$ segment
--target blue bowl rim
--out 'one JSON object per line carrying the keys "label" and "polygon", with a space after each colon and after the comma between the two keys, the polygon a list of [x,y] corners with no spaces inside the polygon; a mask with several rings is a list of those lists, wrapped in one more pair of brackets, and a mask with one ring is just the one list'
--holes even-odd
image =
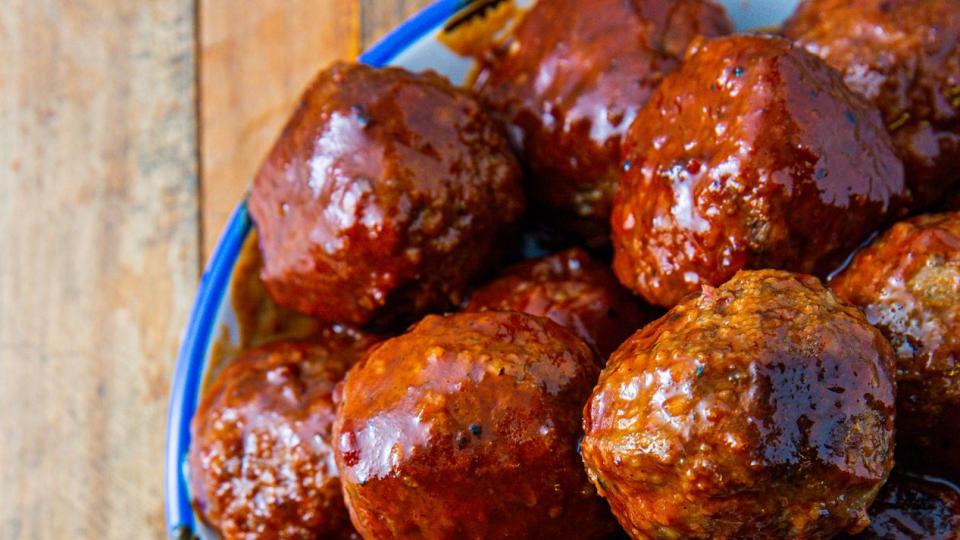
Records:
{"label": "blue bowl rim", "polygon": [[[200,279],[195,300],[177,357],[169,403],[167,424],[164,479],[166,527],[170,538],[191,538],[194,533],[194,515],[183,467],[190,444],[190,423],[197,406],[198,390],[202,382],[203,368],[214,332],[219,310],[228,291],[230,278],[241,249],[253,225],[243,200],[233,212],[206,268]],[[430,33],[471,2],[471,0],[437,0],[391,31],[359,57],[359,61],[375,67],[383,67],[418,40]]]}

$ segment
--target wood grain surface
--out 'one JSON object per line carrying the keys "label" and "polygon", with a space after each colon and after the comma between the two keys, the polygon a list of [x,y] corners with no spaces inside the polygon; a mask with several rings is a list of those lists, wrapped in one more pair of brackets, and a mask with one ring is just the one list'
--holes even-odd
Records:
{"label": "wood grain surface", "polygon": [[237,9],[237,0],[202,0],[200,4],[200,31],[201,55],[199,83],[200,92],[202,195],[203,218],[202,237],[204,259],[208,258],[231,211],[242,198],[266,152],[281,128],[300,92],[308,83],[317,69],[336,59],[356,57],[360,46],[360,3],[337,0],[259,0],[252,9]]}
{"label": "wood grain surface", "polygon": [[0,539],[129,539],[162,536],[162,464],[167,396],[173,359],[196,286],[199,260],[194,74],[195,70],[194,12],[188,0],[126,2],[103,0],[7,0],[0,11],[0,179],[0,473]]}
{"label": "wood grain surface", "polygon": [[162,491],[163,452],[167,396],[177,347],[195,292],[200,268],[298,94],[316,70],[336,58],[351,57],[428,0],[143,0],[6,0],[0,14],[0,210],[0,446],[0,540],[164,538]]}

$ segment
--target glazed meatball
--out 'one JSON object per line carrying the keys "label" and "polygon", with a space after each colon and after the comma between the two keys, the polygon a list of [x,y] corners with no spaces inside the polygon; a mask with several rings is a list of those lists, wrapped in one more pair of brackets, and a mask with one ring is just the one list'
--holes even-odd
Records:
{"label": "glazed meatball", "polygon": [[893,351],[886,339],[853,307],[842,303],[814,277],[772,270],[740,272],[719,288],[707,287],[631,337],[610,358],[585,409],[582,455],[590,476],[628,533],[636,539],[774,539],[787,538],[826,539],[842,531],[858,532],[868,524],[867,509],[893,467],[895,395]]}
{"label": "glazed meatball", "polygon": [[953,213],[920,216],[897,224],[854,257],[850,265],[830,282],[838,296],[862,308],[868,320],[879,328],[890,340],[897,354],[898,409],[897,422],[898,456],[927,465],[944,466],[960,478],[960,367],[960,213]]}
{"label": "glazed meatball", "polygon": [[925,206],[937,201],[940,196],[960,179],[960,3],[956,0],[805,0],[784,27],[785,35],[795,39],[841,72],[846,83],[878,106],[898,152],[904,162],[907,182],[915,197],[917,206]]}
{"label": "glazed meatball", "polygon": [[465,309],[469,311],[494,310],[513,310],[546,317],[573,331],[596,350],[604,360],[627,338],[652,318],[652,308],[643,308],[616,280],[609,268],[595,261],[580,248],[572,248],[549,256],[521,263],[509,268],[498,278],[473,293]]}
{"label": "glazed meatball", "polygon": [[900,473],[895,470],[881,491],[869,510],[870,526],[860,534],[849,538],[860,540],[910,540],[955,539],[960,538],[960,492],[952,485],[942,480]]}
{"label": "glazed meatball", "polygon": [[335,384],[340,381],[349,367],[373,341],[371,337],[329,332],[316,342],[280,342],[242,353],[224,369],[206,392],[192,422],[192,444],[189,451],[190,481],[196,505],[209,523],[226,539],[271,538],[297,540],[308,538],[355,538],[343,501],[330,436],[335,410],[331,399]]}
{"label": "glazed meatball", "polygon": [[621,140],[636,113],[665,74],[676,68],[688,43],[698,34],[714,36],[730,33],[732,25],[722,8],[709,0],[555,0],[537,3],[524,17],[506,41],[482,58],[475,86],[492,110],[508,125],[512,140],[530,172],[530,193],[542,217],[575,233],[594,246],[609,245],[609,215],[620,163]]}
{"label": "glazed meatball", "polygon": [[341,472],[345,498],[356,528],[368,540],[396,538],[449,539],[526,539],[603,538],[617,527],[614,519],[587,479],[577,453],[582,407],[599,373],[599,361],[588,346],[568,330],[547,319],[518,312],[481,312],[427,317],[406,334],[382,343],[352,369],[345,380],[334,430],[337,463]]}
{"label": "glazed meatball", "polygon": [[257,226],[265,265],[261,277],[277,303],[329,321],[350,323],[389,322],[433,309],[444,309],[460,303],[465,285],[491,263],[500,240],[524,210],[519,168],[498,125],[479,106],[474,99],[434,73],[414,74],[395,68],[380,69],[340,63],[322,72],[305,94],[255,180],[248,206]]}
{"label": "glazed meatball", "polygon": [[651,303],[670,307],[703,285],[718,286],[741,269],[776,268],[825,276],[902,205],[907,194],[901,166],[875,107],[846,87],[838,74],[821,60],[782,39],[768,36],[737,36],[706,41],[692,48],[687,61],[661,84],[636,118],[625,142],[625,164],[612,214],[615,272],[623,284],[644,296]]}

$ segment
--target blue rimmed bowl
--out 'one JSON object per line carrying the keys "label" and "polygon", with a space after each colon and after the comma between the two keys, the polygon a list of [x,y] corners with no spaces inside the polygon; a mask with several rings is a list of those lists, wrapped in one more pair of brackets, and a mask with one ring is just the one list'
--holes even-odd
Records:
{"label": "blue rimmed bowl", "polygon": [[[229,292],[244,243],[252,231],[252,223],[243,200],[234,211],[200,281],[197,294],[177,359],[169,405],[165,462],[165,498],[167,531],[175,539],[200,538],[206,540],[216,539],[217,535],[206,527],[194,511],[187,481],[186,460],[190,442],[190,424],[196,409],[206,374],[212,368],[215,345],[223,328],[234,343],[238,340],[237,319]],[[472,65],[470,61],[456,55],[437,38],[446,23],[479,0],[437,0],[391,32],[378,43],[359,57],[359,61],[377,67],[392,65],[414,70],[433,69],[458,84],[463,83]],[[793,11],[797,0],[719,0],[724,4],[738,29],[760,28],[778,25]],[[515,0],[518,5],[530,4],[533,0]]]}

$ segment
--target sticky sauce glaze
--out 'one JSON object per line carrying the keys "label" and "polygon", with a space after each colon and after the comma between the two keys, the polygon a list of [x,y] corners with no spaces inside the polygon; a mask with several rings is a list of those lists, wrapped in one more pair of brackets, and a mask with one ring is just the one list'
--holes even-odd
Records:
{"label": "sticky sauce glaze", "polygon": [[615,270],[622,283],[657,305],[670,307],[702,285],[718,286],[740,269],[778,268],[825,276],[871,233],[889,221],[905,203],[907,194],[902,167],[875,108],[846,87],[838,74],[819,59],[779,38],[747,35],[707,40],[692,49],[685,64],[665,79],[638,116],[624,144],[625,161],[612,216]]}
{"label": "sticky sauce glaze", "polygon": [[960,180],[960,4],[954,0],[805,0],[784,27],[784,34],[797,41],[841,72],[846,83],[878,106],[898,152],[906,167],[906,177],[914,197],[914,206],[926,208]]}
{"label": "sticky sauce glaze", "polygon": [[954,484],[937,478],[920,476],[895,470],[872,505],[869,512],[871,522],[869,527],[858,535],[846,538],[861,540],[954,540],[960,538],[960,491]]}
{"label": "sticky sauce glaze", "polygon": [[682,303],[632,337],[612,355],[585,409],[582,453],[589,474],[631,537],[657,539],[828,538],[844,530],[856,532],[867,526],[866,510],[893,466],[894,407],[893,352],[888,342],[856,309],[841,302],[813,277],[766,270],[739,273],[720,288],[704,287],[703,293]]}
{"label": "sticky sauce glaze", "polygon": [[336,454],[348,507],[362,535],[370,540],[393,538],[456,539],[523,538],[606,538],[617,529],[614,519],[587,479],[577,452],[582,407],[599,373],[599,361],[587,345],[569,331],[547,319],[516,312],[485,312],[426,317],[406,334],[380,344],[351,371],[345,381],[334,430]]}
{"label": "sticky sauce glaze", "polygon": [[580,248],[573,248],[542,258],[523,262],[508,268],[496,279],[473,292],[464,310],[469,311],[494,310],[513,310],[546,317],[573,331],[596,350],[604,361],[624,340],[655,317],[656,311],[636,300],[629,291],[622,288],[608,267],[594,260]]}
{"label": "sticky sauce glaze", "polygon": [[503,133],[473,98],[435,73],[412,74],[396,68],[381,69],[338,63],[320,73],[301,101],[254,182],[249,207],[257,227],[265,265],[261,276],[276,303],[333,323],[394,322],[434,309],[441,310],[460,303],[467,282],[497,259],[498,246],[525,208],[519,169]]}
{"label": "sticky sauce glaze", "polygon": [[349,368],[375,340],[350,334],[325,332],[315,342],[279,343],[244,352],[226,367],[206,392],[192,422],[192,442],[189,453],[191,490],[200,513],[225,539],[267,537],[292,540],[303,538],[357,538],[342,499],[331,439],[335,408],[332,398],[334,388]]}
{"label": "sticky sauce glaze", "polygon": [[839,296],[862,308],[870,322],[878,327],[890,340],[897,353],[898,403],[897,432],[898,457],[926,468],[944,468],[955,478],[960,478],[960,416],[956,413],[960,407],[960,214],[951,212],[916,217],[897,224],[856,255],[846,269],[831,281],[831,286]]}
{"label": "sticky sauce glaze", "polygon": [[687,44],[698,34],[713,36],[729,33],[733,26],[721,7],[712,2],[700,0],[556,0],[538,3],[528,11],[509,37],[482,54],[474,88],[494,113],[508,125],[511,139],[530,173],[530,193],[544,217],[576,233],[592,246],[608,244],[610,209],[619,168],[621,139],[638,111],[665,74],[676,68]]}

